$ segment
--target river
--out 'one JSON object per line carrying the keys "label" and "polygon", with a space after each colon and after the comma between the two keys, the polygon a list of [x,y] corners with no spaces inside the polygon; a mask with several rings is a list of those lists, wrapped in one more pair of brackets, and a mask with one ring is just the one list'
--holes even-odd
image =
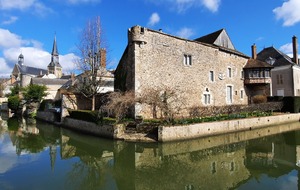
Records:
{"label": "river", "polygon": [[134,143],[118,141],[90,136],[54,126],[40,121],[1,117],[0,122],[0,190],[81,190],[106,189],[110,190],[119,189],[137,190],[180,189],[184,190],[213,189],[239,189],[243,190],[250,189],[299,189],[300,185],[299,177],[300,155],[300,123],[293,123],[250,131],[169,143]]}

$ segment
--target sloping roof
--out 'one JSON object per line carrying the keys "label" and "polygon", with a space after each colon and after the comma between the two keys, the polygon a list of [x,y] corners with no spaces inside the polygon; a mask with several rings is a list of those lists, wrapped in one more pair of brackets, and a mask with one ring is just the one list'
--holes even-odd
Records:
{"label": "sloping roof", "polygon": [[69,81],[66,79],[57,79],[41,78],[32,78],[31,80],[31,84],[47,85],[45,86],[50,85],[63,85]]}
{"label": "sloping roof", "polygon": [[247,68],[245,69],[250,68],[272,68],[274,67],[269,64],[265,62],[255,59],[249,59],[247,62],[247,63],[244,68]]}
{"label": "sloping roof", "polygon": [[272,46],[272,47],[265,48],[260,52],[257,55],[257,59],[262,61],[266,61],[268,59],[272,58],[274,61],[273,66],[281,66],[295,64],[290,57],[279,50]]}
{"label": "sloping roof", "polygon": [[217,31],[201,37],[194,40],[201,42],[215,45],[231,49],[235,50],[234,46],[227,33],[225,29],[221,29]]}
{"label": "sloping roof", "polygon": [[31,67],[29,66],[16,64],[21,74],[30,75],[35,75],[35,76],[47,74],[48,72],[47,70],[34,67]]}

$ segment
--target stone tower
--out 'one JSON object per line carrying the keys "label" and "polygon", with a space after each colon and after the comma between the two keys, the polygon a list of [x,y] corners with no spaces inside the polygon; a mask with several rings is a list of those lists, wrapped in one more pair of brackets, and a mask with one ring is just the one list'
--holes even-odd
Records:
{"label": "stone tower", "polygon": [[57,78],[61,78],[62,76],[62,68],[59,62],[59,56],[57,46],[56,37],[55,35],[54,39],[52,51],[51,56],[51,61],[48,66],[48,74],[54,74]]}

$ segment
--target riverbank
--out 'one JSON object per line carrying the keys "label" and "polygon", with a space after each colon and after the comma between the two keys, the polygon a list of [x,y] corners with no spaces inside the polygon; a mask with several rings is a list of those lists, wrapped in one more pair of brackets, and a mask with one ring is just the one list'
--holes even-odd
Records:
{"label": "riverbank", "polygon": [[208,122],[189,125],[171,126],[158,126],[156,133],[139,133],[133,130],[127,130],[125,124],[111,125],[107,125],[99,126],[94,123],[90,122],[82,121],[70,118],[63,118],[61,122],[55,122],[55,113],[49,112],[37,112],[37,119],[38,119],[53,123],[61,127],[62,127],[93,135],[103,137],[120,140],[130,141],[137,142],[162,142],[179,141],[198,138],[203,137],[249,130],[266,127],[273,125],[286,124],[286,123],[299,122],[300,118],[300,113],[288,114],[281,114],[273,116],[240,119],[223,121],[213,122]]}

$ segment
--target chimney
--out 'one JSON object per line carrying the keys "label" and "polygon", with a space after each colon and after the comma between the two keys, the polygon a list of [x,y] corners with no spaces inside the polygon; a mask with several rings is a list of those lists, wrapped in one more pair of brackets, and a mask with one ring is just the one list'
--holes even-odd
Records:
{"label": "chimney", "polygon": [[73,73],[71,73],[71,78],[72,84],[75,80],[75,74]]}
{"label": "chimney", "polygon": [[295,36],[294,35],[292,39],[293,45],[293,60],[297,65],[298,63],[298,50],[297,37]]}
{"label": "chimney", "polygon": [[101,48],[100,51],[100,65],[102,68],[106,68],[106,50],[103,48]]}
{"label": "chimney", "polygon": [[252,59],[256,59],[257,57],[256,45],[254,43],[251,47],[252,51]]}

